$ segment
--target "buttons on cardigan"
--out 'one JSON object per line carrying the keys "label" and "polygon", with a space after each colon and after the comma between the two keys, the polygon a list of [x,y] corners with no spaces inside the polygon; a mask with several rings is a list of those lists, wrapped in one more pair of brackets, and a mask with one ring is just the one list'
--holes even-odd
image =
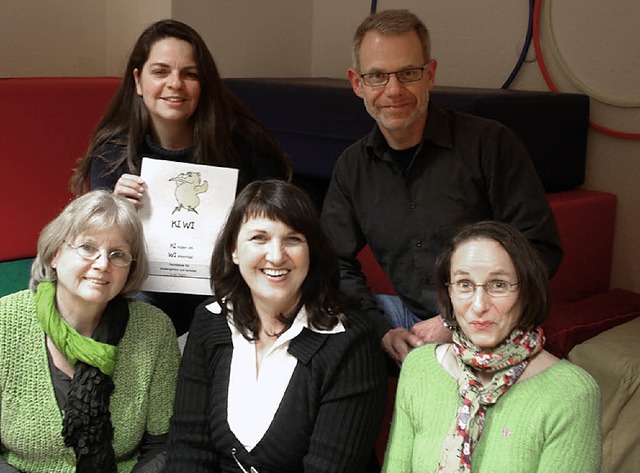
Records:
{"label": "buttons on cardigan", "polygon": [[423,241],[422,240],[418,240],[415,245],[417,249],[418,248],[421,248],[423,244]]}
{"label": "buttons on cardigan", "polygon": [[411,202],[409,206],[412,209],[416,209],[417,205],[415,202]]}

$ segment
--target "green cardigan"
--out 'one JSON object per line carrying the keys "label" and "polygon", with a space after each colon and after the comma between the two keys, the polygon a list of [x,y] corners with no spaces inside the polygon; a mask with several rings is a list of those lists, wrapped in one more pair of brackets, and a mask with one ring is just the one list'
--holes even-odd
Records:
{"label": "green cardigan", "polygon": [[[3,297],[0,301],[0,454],[18,470],[36,473],[75,473],[75,455],[72,449],[64,446],[62,432],[62,415],[56,400],[48,360],[44,333],[36,317],[34,292],[27,290]],[[180,355],[173,326],[167,316],[157,308],[139,301],[133,301],[129,303],[130,316],[126,331],[120,342],[114,377],[115,388],[110,401],[110,408],[114,430],[114,446],[119,473],[131,471],[137,462],[138,448],[144,433],[158,435],[167,433],[172,410]]]}
{"label": "green cardigan", "polygon": [[[544,371],[511,387],[487,412],[484,431],[472,457],[473,473],[598,473],[601,461],[600,400],[598,387],[592,378],[582,369],[566,361],[559,361]],[[454,419],[459,401],[456,380],[437,362],[434,344],[412,350],[403,363],[399,381],[393,421],[383,471],[391,473],[402,472],[435,472],[441,455],[443,443]]]}

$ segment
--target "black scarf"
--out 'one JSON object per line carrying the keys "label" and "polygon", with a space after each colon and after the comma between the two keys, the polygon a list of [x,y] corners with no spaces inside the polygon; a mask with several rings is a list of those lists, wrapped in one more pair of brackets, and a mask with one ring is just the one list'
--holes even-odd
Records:
{"label": "black scarf", "polygon": [[[66,446],[73,447],[76,455],[76,473],[116,473],[117,469],[113,444],[113,426],[111,422],[109,405],[114,386],[112,378],[102,373],[99,369],[79,360],[71,382],[68,397],[64,407],[64,414],[62,435]],[[127,300],[119,296],[109,302],[92,338],[98,341],[117,346],[125,331],[129,317]]]}

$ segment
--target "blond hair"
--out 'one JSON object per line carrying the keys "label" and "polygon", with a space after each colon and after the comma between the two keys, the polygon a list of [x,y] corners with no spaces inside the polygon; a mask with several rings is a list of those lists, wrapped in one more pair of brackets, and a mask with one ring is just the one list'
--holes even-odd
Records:
{"label": "blond hair", "polygon": [[71,201],[56,218],[44,227],[40,234],[37,245],[37,255],[31,267],[30,289],[35,290],[40,282],[44,280],[57,281],[57,275],[51,264],[52,260],[65,242],[72,241],[83,233],[101,231],[115,226],[119,228],[126,237],[134,260],[131,265],[127,280],[121,292],[122,296],[129,297],[136,293],[148,275],[148,264],[144,240],[143,228],[134,205],[122,197],[117,196],[106,190],[93,190]]}

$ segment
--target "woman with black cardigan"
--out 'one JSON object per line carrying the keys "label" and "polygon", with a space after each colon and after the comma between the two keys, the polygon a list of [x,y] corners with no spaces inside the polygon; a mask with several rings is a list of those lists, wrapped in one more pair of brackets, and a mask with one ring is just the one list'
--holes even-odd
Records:
{"label": "woman with black cardigan", "polygon": [[339,272],[337,260],[309,197],[293,185],[280,181],[266,181],[249,184],[236,200],[214,250],[211,267],[211,280],[214,298],[197,308],[186,345],[180,371],[168,451],[168,472],[351,472],[366,471],[384,411],[387,381],[382,351],[373,328],[357,308],[347,302],[338,290]]}

